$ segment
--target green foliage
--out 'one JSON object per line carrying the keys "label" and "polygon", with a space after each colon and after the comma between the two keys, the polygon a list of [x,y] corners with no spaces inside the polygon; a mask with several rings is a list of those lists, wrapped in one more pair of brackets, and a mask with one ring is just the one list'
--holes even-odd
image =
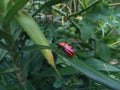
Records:
{"label": "green foliage", "polygon": [[[70,59],[70,61],[63,57],[59,55],[62,59],[75,68],[84,74],[88,76],[86,77],[89,77],[98,82],[105,85],[110,87],[112,89],[116,89],[117,90],[118,89],[119,90],[119,84],[120,82],[114,81],[114,79],[110,78],[107,76],[91,68],[84,63],[83,64],[82,60],[79,60],[79,59],[75,57],[74,59]],[[113,83],[108,83],[111,82]],[[114,86],[113,84],[114,82]]]}
{"label": "green foliage", "polygon": [[[59,0],[33,0],[33,2],[26,0],[0,0],[0,90],[112,90],[120,90],[120,56],[120,21],[119,0]],[[35,45],[33,41],[29,37],[23,30],[16,21],[14,17],[21,8],[24,8],[36,21],[44,34],[47,38],[49,42],[50,46],[39,45]],[[39,51],[40,48],[42,50],[47,49],[51,49],[53,52],[56,66],[62,77],[63,78],[59,78],[57,74],[53,68],[49,66],[42,55]],[[74,58],[67,57],[69,56],[65,53],[64,54],[63,48],[59,48],[57,45],[60,41],[64,41],[72,45],[75,52]],[[27,20],[24,25],[29,21]]]}
{"label": "green foliage", "polygon": [[[7,22],[8,24],[11,19],[16,13],[17,11],[18,13],[18,10],[22,8],[29,0],[22,0],[24,1],[19,1],[15,2],[15,5],[11,8],[10,9],[5,16],[3,21],[3,25],[7,25]],[[14,3],[11,2],[10,4],[12,5]]]}
{"label": "green foliage", "polygon": [[95,51],[97,56],[101,58],[99,59],[102,59],[106,61],[110,60],[111,56],[111,49],[106,45],[104,43],[96,42],[96,51]]}

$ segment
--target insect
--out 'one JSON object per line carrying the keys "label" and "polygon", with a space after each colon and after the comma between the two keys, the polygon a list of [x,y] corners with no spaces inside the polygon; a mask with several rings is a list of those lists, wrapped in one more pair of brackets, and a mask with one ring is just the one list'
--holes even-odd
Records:
{"label": "insect", "polygon": [[63,48],[64,52],[68,54],[69,57],[73,57],[74,55],[74,51],[73,47],[66,42],[59,42],[58,45],[59,47]]}

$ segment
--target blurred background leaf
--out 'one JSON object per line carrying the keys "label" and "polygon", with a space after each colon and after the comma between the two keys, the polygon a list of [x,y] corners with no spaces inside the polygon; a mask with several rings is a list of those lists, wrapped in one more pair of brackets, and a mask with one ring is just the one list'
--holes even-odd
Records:
{"label": "blurred background leaf", "polygon": [[[119,0],[59,0],[4,0],[0,0],[0,90],[111,90],[109,89],[115,90],[119,90],[120,80],[120,36],[120,7]],[[23,30],[17,22],[13,16],[21,9],[25,9],[24,15],[26,11],[35,21],[41,29],[41,30],[47,39],[50,45],[49,47],[47,46],[35,44]],[[52,50],[53,55],[55,60],[55,64],[62,77],[60,80],[57,75],[54,69],[49,65],[47,63],[45,59],[39,51],[40,50],[48,49]],[[62,41],[66,42],[74,48],[75,54],[73,58],[68,57],[66,53],[64,52],[64,48],[59,47],[58,43]],[[28,20],[24,22],[25,24],[29,23]],[[27,26],[29,31],[31,28]],[[38,39],[39,43],[41,38]]]}

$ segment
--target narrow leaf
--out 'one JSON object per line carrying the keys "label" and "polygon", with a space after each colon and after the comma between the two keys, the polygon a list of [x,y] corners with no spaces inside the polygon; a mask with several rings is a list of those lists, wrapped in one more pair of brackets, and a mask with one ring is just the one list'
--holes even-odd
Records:
{"label": "narrow leaf", "polygon": [[114,80],[114,79],[109,77],[106,75],[98,71],[93,69],[86,64],[81,60],[80,60],[76,57],[72,59],[70,58],[68,59],[64,57],[59,54],[57,55],[60,57],[74,68],[78,70],[88,77],[103,85],[107,86],[107,87],[112,89],[115,90],[120,90],[120,86],[119,88],[120,82],[116,80]]}
{"label": "narrow leaf", "polygon": [[[71,75],[78,74],[79,72],[79,71],[72,67],[66,67],[64,68],[58,68],[58,70],[62,76]],[[35,72],[32,72],[33,76],[34,74],[36,78],[34,79],[42,78],[48,76],[52,76],[56,75],[55,71],[51,69],[50,69],[46,71],[44,71],[39,74]]]}
{"label": "narrow leaf", "polygon": [[3,25],[7,25],[7,24],[18,11],[30,0],[18,0],[10,9],[5,16],[3,21]]}
{"label": "narrow leaf", "polygon": [[8,44],[12,43],[13,39],[11,35],[5,31],[4,30],[0,30],[0,38],[2,38],[7,42],[5,43],[10,43]]}
{"label": "narrow leaf", "polygon": [[41,49],[50,49],[50,47],[49,46],[39,45],[33,45],[31,46],[27,46],[21,51],[31,51]]}
{"label": "narrow leaf", "polygon": [[[18,15],[15,15],[15,18],[22,27],[24,30],[32,40],[35,44],[40,45],[49,46],[49,44],[46,38],[38,25],[32,17],[26,12],[21,10],[21,11],[16,14]],[[56,68],[54,60],[53,55],[50,49],[43,49],[41,50],[40,48],[40,50],[42,54],[46,59],[51,66],[55,69],[59,76],[60,76],[60,75]]]}
{"label": "narrow leaf", "polygon": [[1,41],[0,42],[0,48],[5,49],[7,48],[6,44]]}
{"label": "narrow leaf", "polygon": [[0,25],[2,21],[5,14],[6,14],[7,8],[7,3],[10,1],[8,0],[0,0]]}
{"label": "narrow leaf", "polygon": [[13,68],[7,68],[3,70],[0,72],[0,75],[3,74],[11,73],[17,71]]}
{"label": "narrow leaf", "polygon": [[[8,51],[2,50],[0,50],[0,62],[5,59],[2,59],[6,56],[7,52]],[[1,45],[0,46],[1,49]],[[1,44],[1,41],[0,43]],[[3,47],[2,46],[2,48],[3,48]],[[6,47],[5,46],[5,48],[6,48]]]}
{"label": "narrow leaf", "polygon": [[99,70],[111,72],[120,72],[120,69],[114,66],[108,64],[100,60],[93,58],[85,60],[85,63],[91,67],[97,70]]}

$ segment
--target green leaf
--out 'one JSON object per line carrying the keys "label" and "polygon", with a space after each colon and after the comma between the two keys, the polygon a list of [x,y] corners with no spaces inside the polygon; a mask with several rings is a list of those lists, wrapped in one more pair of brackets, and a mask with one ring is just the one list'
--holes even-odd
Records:
{"label": "green leaf", "polygon": [[[18,13],[17,13],[16,17],[15,17],[18,22],[22,27],[24,31],[25,31],[35,44],[40,45],[50,46],[49,45],[49,44],[45,36],[41,30],[41,28],[39,26],[31,16],[25,11],[22,10]],[[43,49],[41,50],[40,50],[42,54],[46,59],[51,66],[55,68],[56,72],[57,71],[54,61],[53,55],[50,49]]]}
{"label": "green leaf", "polygon": [[114,16],[115,16],[119,18],[120,17],[120,13],[119,9],[114,10],[114,14],[113,12]]}
{"label": "green leaf", "polygon": [[117,31],[117,32],[120,36],[120,26]]}
{"label": "green leaf", "polygon": [[31,81],[28,80],[27,79],[23,85],[19,84],[20,85],[16,87],[19,89],[10,89],[13,90],[36,90],[34,86],[32,85]]}
{"label": "green leaf", "polygon": [[[15,19],[12,19],[10,23],[10,32],[12,36],[14,41],[16,41],[19,37],[21,34],[22,30],[20,26],[18,24]],[[23,35],[23,34],[22,33],[22,35]]]}
{"label": "green leaf", "polygon": [[79,24],[76,22],[75,21],[73,18],[70,18],[70,21],[74,24],[72,25],[76,25],[74,26],[80,30],[80,32],[82,40],[86,42],[87,40],[91,38],[94,32],[95,25],[91,23],[89,23],[89,22],[84,20],[83,22]]}
{"label": "green leaf", "polygon": [[7,25],[8,22],[9,24],[9,22],[18,11],[30,0],[19,0],[16,2],[15,3],[10,9],[5,16],[3,21],[3,25]]}
{"label": "green leaf", "polygon": [[24,86],[24,90],[37,90],[35,88],[30,81],[26,80]]}
{"label": "green leaf", "polygon": [[[6,55],[7,53],[7,51],[0,49],[0,62],[1,62]],[[1,49],[1,41],[0,43],[0,47]],[[4,48],[6,48],[5,46]]]}
{"label": "green leaf", "polygon": [[0,90],[6,90],[5,87],[0,85]]}
{"label": "green leaf", "polygon": [[97,56],[106,61],[110,60],[111,56],[111,49],[105,44],[101,42],[96,42],[96,48],[95,52]]}
{"label": "green leaf", "polygon": [[[68,67],[62,68],[58,68],[58,70],[62,76],[71,75],[73,75],[79,73],[79,71],[70,66]],[[56,75],[55,71],[50,70],[43,72],[39,75],[44,77],[47,76],[51,76]],[[51,73],[51,71],[52,71],[52,72]]]}
{"label": "green leaf", "polygon": [[15,85],[8,85],[4,88],[6,88],[6,90],[16,90],[17,88],[17,86]]}
{"label": "green leaf", "polygon": [[97,20],[102,19],[106,21],[107,20],[107,16],[110,16],[111,14],[111,12],[108,6],[103,3],[100,3],[98,4],[93,7],[91,7],[93,8],[86,13],[87,18],[94,21],[95,20]]}
{"label": "green leaf", "polygon": [[50,49],[50,47],[49,46],[39,45],[33,45],[31,46],[27,46],[22,50],[23,52],[26,51],[31,51],[41,49]]}
{"label": "green leaf", "polygon": [[80,33],[81,31],[81,37],[83,41],[87,41],[90,37],[91,38],[94,32],[94,25],[90,23],[87,22],[89,21],[86,21],[82,23],[81,26]]}
{"label": "green leaf", "polygon": [[42,68],[43,64],[43,57],[41,56],[39,50],[38,52],[34,51],[36,52],[32,52],[28,51],[30,52],[24,52],[23,59],[22,61],[21,59],[21,61],[23,68],[23,72],[26,78],[28,76],[30,71],[34,71],[34,72],[38,71]]}
{"label": "green leaf", "polygon": [[17,71],[13,68],[7,68],[5,69],[1,71],[0,70],[0,75],[3,74],[14,72]]}
{"label": "green leaf", "polygon": [[1,41],[0,42],[0,48],[5,49],[7,48],[6,44]]}
{"label": "green leaf", "polygon": [[55,88],[59,88],[62,87],[62,81],[61,80],[57,80],[56,82],[55,80],[54,86]]}
{"label": "green leaf", "polygon": [[13,39],[11,35],[5,31],[4,30],[0,30],[0,40],[2,38],[7,42],[5,43],[9,44],[13,43]]}
{"label": "green leaf", "polygon": [[[51,69],[47,69],[49,70],[45,70],[40,73],[41,74],[34,72],[30,73],[35,77],[34,79],[36,80],[41,79],[45,77],[51,76],[55,76],[56,74],[55,70]],[[70,66],[67,67],[63,68],[58,68],[58,70],[62,76],[72,75],[77,74],[80,72],[74,68]]]}
{"label": "green leaf", "polygon": [[88,19],[95,21],[93,20],[100,20],[101,19],[106,20],[106,17],[104,15],[100,14],[98,13],[100,12],[96,12],[93,10],[94,11],[86,14],[88,15],[86,15]]}
{"label": "green leaf", "polygon": [[80,61],[77,57],[71,58],[66,58],[62,56],[59,54],[57,55],[63,59],[63,60],[69,64],[74,68],[78,70],[85,75],[90,78],[103,85],[107,86],[107,87],[112,89],[115,90],[120,90],[120,86],[119,88],[120,82],[116,80],[115,80],[112,78],[111,78],[99,71],[95,70],[86,64],[81,60]]}
{"label": "green leaf", "polygon": [[20,84],[19,83],[18,90],[24,90],[24,87]]}
{"label": "green leaf", "polygon": [[82,10],[69,15],[67,16],[71,17],[83,14],[85,12],[96,5],[97,4],[98,4],[103,0],[94,0],[96,1],[84,9]]}
{"label": "green leaf", "polygon": [[0,25],[2,21],[5,14],[6,14],[7,8],[7,3],[10,1],[8,0],[0,0]]}
{"label": "green leaf", "polygon": [[66,0],[51,0],[47,2],[42,5],[39,9],[40,10],[38,10],[31,16],[35,16],[38,12],[41,12],[41,10],[47,8],[47,7],[51,7],[53,5],[60,3],[64,1],[68,1]]}
{"label": "green leaf", "polygon": [[120,69],[114,66],[108,64],[100,60],[94,58],[90,58],[90,59],[85,60],[85,63],[94,69],[99,70],[111,72],[120,72]]}

